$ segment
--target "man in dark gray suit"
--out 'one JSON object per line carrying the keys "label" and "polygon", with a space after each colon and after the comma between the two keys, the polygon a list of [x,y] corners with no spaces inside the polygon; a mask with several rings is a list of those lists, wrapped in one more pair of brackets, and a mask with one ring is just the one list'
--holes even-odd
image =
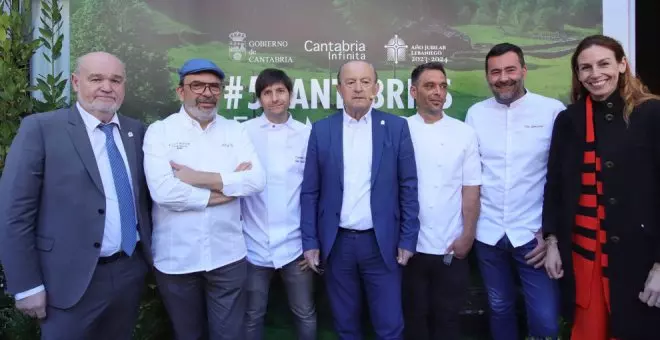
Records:
{"label": "man in dark gray suit", "polygon": [[9,152],[0,182],[0,253],[7,280],[8,293],[16,296],[16,307],[27,315],[40,319],[42,339],[84,340],[91,339],[129,340],[137,318],[140,296],[144,286],[144,278],[152,263],[150,252],[151,230],[148,192],[143,171],[142,142],[146,127],[140,122],[116,113],[124,98],[125,70],[123,63],[115,56],[102,52],[94,52],[80,58],[70,82],[77,93],[77,103],[70,108],[27,116],[23,120]]}

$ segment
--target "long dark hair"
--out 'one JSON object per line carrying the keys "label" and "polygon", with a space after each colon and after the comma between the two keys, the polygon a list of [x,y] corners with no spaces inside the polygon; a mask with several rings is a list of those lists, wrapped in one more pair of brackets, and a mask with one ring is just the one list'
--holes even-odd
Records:
{"label": "long dark hair", "polygon": [[[626,57],[622,45],[616,40],[610,37],[602,35],[593,35],[583,39],[578,45],[571,59],[572,75],[572,80],[571,101],[575,103],[589,94],[587,90],[578,79],[578,56],[586,49],[593,46],[598,46],[606,48],[610,50],[614,53],[616,61],[619,63]],[[650,99],[660,99],[660,97],[651,93],[648,89],[632,72],[629,63],[626,63],[626,69],[624,73],[619,76],[617,87],[625,104],[624,111],[624,116],[626,121],[635,107]]]}

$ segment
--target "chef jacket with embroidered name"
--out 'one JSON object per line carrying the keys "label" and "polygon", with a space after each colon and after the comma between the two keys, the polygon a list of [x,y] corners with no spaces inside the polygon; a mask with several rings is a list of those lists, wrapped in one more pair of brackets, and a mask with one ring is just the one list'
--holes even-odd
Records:
{"label": "chef jacket with embroidered name", "polygon": [[472,128],[458,120],[445,114],[442,119],[433,123],[427,124],[421,115],[416,114],[408,118],[415,154],[417,171],[420,209],[420,228],[416,251],[422,253],[436,255],[447,254],[447,248],[463,233],[462,194],[463,186],[477,186],[481,184],[481,167],[478,150],[478,144],[476,135]]}
{"label": "chef jacket with embroidered name", "polygon": [[468,111],[465,122],[473,128],[477,134],[482,165],[481,209],[477,227],[476,239],[484,244],[495,245],[505,234],[515,248],[530,242],[541,227],[543,197],[549,148],[555,116],[566,108],[560,101],[528,92],[509,106],[499,103],[492,97],[473,105]]}
{"label": "chef jacket with embroidered name", "polygon": [[[212,122],[204,129],[181,108],[180,111],[152,124],[147,130],[144,141],[144,163],[146,179],[153,201],[153,231],[152,250],[155,268],[166,274],[181,274],[213,270],[242,259],[246,256],[246,247],[242,229],[240,200],[236,199],[228,203],[208,207],[211,189],[192,187],[176,178],[170,165],[170,161],[189,167],[194,170],[221,174],[223,184],[223,195],[241,198],[261,192],[265,186],[265,178],[260,161],[244,126],[238,122],[216,115]],[[243,162],[252,162],[251,170],[236,172],[236,167]]]}
{"label": "chef jacket with embroidered name", "polygon": [[248,258],[250,263],[263,267],[280,268],[302,256],[302,238],[300,226],[301,207],[299,201],[307,148],[311,127],[295,120],[289,115],[287,122],[280,124],[272,123],[263,115],[243,123],[254,145],[266,175],[266,186],[263,192],[241,199]]}

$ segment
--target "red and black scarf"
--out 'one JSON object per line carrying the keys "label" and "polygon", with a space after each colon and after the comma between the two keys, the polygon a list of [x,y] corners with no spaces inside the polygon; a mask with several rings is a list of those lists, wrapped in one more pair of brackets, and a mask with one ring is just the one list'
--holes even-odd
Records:
{"label": "red and black scarf", "polygon": [[603,286],[608,310],[610,305],[608,269],[608,257],[606,244],[607,232],[604,227],[605,211],[603,188],[603,184],[601,176],[601,159],[597,152],[597,148],[593,107],[591,98],[587,95],[586,102],[586,137],[581,176],[581,191],[577,213],[575,217],[575,226],[573,234],[573,242],[574,264],[576,276],[581,276],[580,281],[586,283],[586,287],[577,287],[576,297],[578,304],[588,304],[592,293],[598,294],[601,292],[591,292],[589,283],[593,277],[594,271],[594,266],[601,266]]}

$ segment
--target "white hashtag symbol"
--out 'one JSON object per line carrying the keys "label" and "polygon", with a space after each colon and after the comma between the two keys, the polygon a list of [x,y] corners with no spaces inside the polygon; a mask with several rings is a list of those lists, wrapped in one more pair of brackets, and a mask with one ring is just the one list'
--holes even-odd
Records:
{"label": "white hashtag symbol", "polygon": [[242,92],[244,88],[241,84],[241,76],[229,76],[229,84],[225,86],[225,91],[224,98],[227,104],[227,109],[237,109],[239,101],[242,97]]}

